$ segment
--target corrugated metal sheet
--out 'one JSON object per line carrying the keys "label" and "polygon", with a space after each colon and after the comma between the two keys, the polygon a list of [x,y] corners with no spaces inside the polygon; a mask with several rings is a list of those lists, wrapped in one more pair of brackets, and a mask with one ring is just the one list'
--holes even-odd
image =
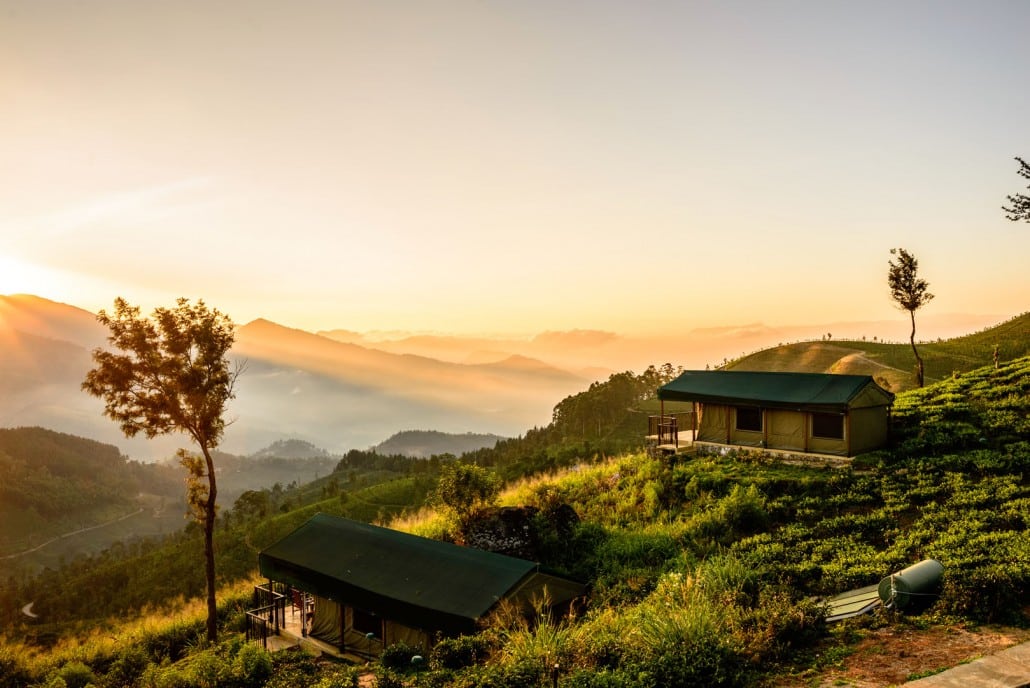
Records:
{"label": "corrugated metal sheet", "polygon": [[878,585],[874,584],[834,596],[827,601],[828,609],[826,621],[831,622],[837,621],[867,613],[882,605],[878,592]]}

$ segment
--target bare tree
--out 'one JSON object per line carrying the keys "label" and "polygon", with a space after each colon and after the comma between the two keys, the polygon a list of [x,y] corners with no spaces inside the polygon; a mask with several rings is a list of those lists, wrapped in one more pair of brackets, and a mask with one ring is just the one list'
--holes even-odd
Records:
{"label": "bare tree", "polygon": [[180,448],[178,458],[187,471],[187,497],[191,512],[204,529],[207,594],[207,639],[212,642],[217,641],[217,617],[213,536],[216,514],[217,483],[212,452],[222,438],[226,424],[224,414],[227,402],[234,397],[234,385],[243,368],[241,364],[231,366],[227,356],[235,338],[235,327],[230,318],[216,310],[209,310],[201,299],[194,305],[181,297],[174,308],[157,308],[150,318],[140,317],[140,309],[117,297],[113,315],[101,310],[96,319],[111,330],[108,340],[118,352],[97,349],[92,353],[96,367],[89,372],[81,388],[105,401],[105,415],[118,422],[124,434],[129,437],[142,433],[147,437],[177,433],[187,434],[200,450],[200,456]]}
{"label": "bare tree", "polygon": [[[1006,214],[1007,219],[1014,221],[1019,221],[1030,222],[1030,196],[1018,193],[1014,195],[1008,195],[1007,198],[1012,207],[1002,207]],[[1020,157],[1015,158],[1020,164],[1020,169],[1016,172],[1025,179],[1030,179],[1030,165]]]}
{"label": "bare tree", "polygon": [[916,360],[916,377],[919,388],[924,385],[924,365],[915,344],[915,311],[933,299],[934,295],[927,291],[928,284],[925,280],[918,277],[918,260],[903,248],[890,249],[890,254],[898,256],[897,264],[893,259],[889,261],[888,283],[892,299],[901,309],[909,312],[911,319],[910,343]]}

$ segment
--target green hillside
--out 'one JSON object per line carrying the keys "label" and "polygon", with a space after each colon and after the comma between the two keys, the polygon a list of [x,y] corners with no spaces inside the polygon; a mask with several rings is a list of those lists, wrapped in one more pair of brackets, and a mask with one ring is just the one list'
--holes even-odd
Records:
{"label": "green hillside", "polygon": [[[823,372],[870,375],[889,386],[894,393],[915,387],[913,355],[909,343],[888,343],[853,340],[833,340],[785,344],[748,355],[730,362],[724,368],[734,370],[763,371]],[[1030,313],[1024,313],[1005,322],[977,333],[951,339],[916,344],[924,360],[927,382],[942,380],[957,372],[965,372],[993,363],[996,346],[1000,361],[1010,361],[1030,354]]]}
{"label": "green hillside", "polygon": [[138,498],[141,493],[163,496],[182,495],[181,478],[155,467],[128,461],[115,446],[40,428],[0,429],[0,521],[4,526],[0,531],[0,556],[31,548],[65,532],[89,527],[134,513],[142,507]]}
{"label": "green hillside", "polygon": [[[411,654],[424,652],[429,663],[417,682],[429,686],[539,686],[555,662],[562,668],[559,685],[657,688],[671,685],[774,686],[785,676],[809,675],[848,654],[876,626],[915,630],[999,622],[1027,623],[1025,604],[1030,588],[1030,356],[954,376],[897,398],[892,448],[861,457],[851,470],[784,465],[770,458],[734,453],[668,460],[631,452],[608,458],[591,451],[578,463],[560,468],[573,446],[560,440],[579,421],[576,405],[599,410],[604,389],[619,406],[634,397],[635,375],[600,384],[574,403],[569,397],[551,425],[534,433],[532,441],[557,440],[546,474],[529,467],[520,475],[507,457],[515,445],[496,448],[493,465],[513,478],[500,504],[535,507],[535,557],[545,565],[589,583],[590,597],[576,615],[528,624],[518,616],[499,614],[478,635],[442,643],[430,652],[398,646],[374,666],[381,686],[412,685]],[[131,591],[138,597],[121,614],[151,603],[143,595],[151,587],[165,599],[181,594],[180,579],[193,578],[199,593],[197,534],[188,532],[163,547],[146,546],[132,557],[113,552],[6,591],[5,629],[56,646],[41,654],[12,640],[0,644],[0,666],[18,687],[50,680],[62,671],[91,672],[96,685],[166,685],[212,685],[212,675],[246,686],[351,685],[352,671],[285,652],[272,658],[242,648],[239,637],[246,600],[239,595],[223,597],[223,644],[208,649],[196,640],[202,626],[187,618],[144,631],[126,630],[92,615],[111,613]],[[403,528],[441,537],[460,537],[462,525],[441,514],[412,519],[413,507],[426,501],[438,462],[376,464],[376,456],[355,453],[317,483],[237,503],[219,529],[220,570],[225,581],[253,572],[255,552],[320,510],[371,520],[407,514]],[[919,617],[882,613],[827,629],[817,599],[880,579],[923,558],[936,558],[946,569],[940,597]],[[29,622],[14,615],[14,602],[42,594],[40,610],[52,615],[79,603],[73,591],[92,591],[78,618],[105,625],[104,637],[84,646],[59,640],[77,629],[73,614],[64,624]],[[547,515],[572,508],[579,517],[571,532],[558,533]],[[362,469],[376,466],[383,481],[362,485]],[[613,412],[610,419],[616,428],[626,416]]]}
{"label": "green hillside", "polygon": [[375,451],[382,454],[402,455],[420,458],[427,458],[434,455],[450,454],[456,456],[488,447],[492,447],[505,438],[494,434],[469,433],[447,433],[438,431],[418,430],[409,430],[396,433],[375,447]]}

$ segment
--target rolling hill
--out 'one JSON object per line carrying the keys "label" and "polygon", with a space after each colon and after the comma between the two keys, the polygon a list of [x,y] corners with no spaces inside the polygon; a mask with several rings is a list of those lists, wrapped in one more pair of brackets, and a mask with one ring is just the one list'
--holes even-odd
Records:
{"label": "rolling hill", "polygon": [[[724,368],[731,370],[758,371],[825,372],[830,373],[871,375],[887,388],[895,392],[911,389],[915,386],[913,370],[914,360],[909,343],[888,343],[853,340],[804,342],[782,345],[762,350],[729,362]],[[925,362],[927,383],[942,380],[956,373],[966,372],[993,363],[995,347],[1000,361],[1010,361],[1030,354],[1030,313],[1024,313],[996,326],[975,333],[944,340],[916,344]]]}

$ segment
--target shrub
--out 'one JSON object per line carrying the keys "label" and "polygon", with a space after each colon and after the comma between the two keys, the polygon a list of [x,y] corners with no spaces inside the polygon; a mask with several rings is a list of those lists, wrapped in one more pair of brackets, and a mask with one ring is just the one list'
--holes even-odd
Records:
{"label": "shrub", "polygon": [[237,653],[233,663],[233,676],[246,688],[263,686],[271,675],[273,666],[271,656],[267,651],[255,644],[246,644],[241,647]]}
{"label": "shrub", "polygon": [[544,677],[544,670],[542,665],[534,662],[523,662],[518,664],[503,666],[492,665],[484,668],[482,672],[477,675],[477,681],[474,685],[484,688],[539,688]]}
{"label": "shrub", "polygon": [[446,638],[441,640],[433,647],[430,658],[431,667],[441,669],[461,669],[475,664],[477,659],[482,659],[487,654],[489,646],[486,640],[480,636],[461,636],[456,638]]}
{"label": "shrub", "polygon": [[264,688],[294,688],[298,686],[307,686],[313,683],[316,672],[316,666],[310,660],[310,656],[300,649],[291,649],[278,652],[272,657],[272,675],[266,683]]}
{"label": "shrub", "polygon": [[406,688],[403,676],[395,671],[385,666],[378,666],[375,671],[375,684],[376,688]]}
{"label": "shrub", "polygon": [[140,647],[133,645],[122,648],[109,668],[105,678],[105,683],[122,688],[130,688],[139,684],[141,677],[149,664],[146,654]]}
{"label": "shrub", "polygon": [[564,688],[650,688],[655,685],[649,674],[624,670],[603,669],[598,671],[592,671],[579,670],[566,677],[561,678],[560,685]]}
{"label": "shrub", "polygon": [[206,651],[194,655],[189,662],[188,676],[192,685],[201,688],[216,688],[230,678],[231,672],[225,661],[212,651]]}
{"label": "shrub", "polygon": [[679,645],[667,647],[663,652],[647,661],[645,667],[655,686],[723,686],[728,687],[750,685],[742,660],[715,637],[697,638],[690,642]]}
{"label": "shrub", "polygon": [[196,646],[204,631],[204,621],[200,618],[191,620],[179,620],[161,628],[143,634],[140,643],[152,661],[157,662],[167,659],[173,662],[180,660],[185,656],[190,648]]}
{"label": "shrub", "polygon": [[312,688],[357,688],[359,684],[359,673],[356,668],[347,666],[331,665],[324,669],[318,681],[312,685]]}
{"label": "shrub", "polygon": [[22,688],[30,683],[31,675],[28,666],[23,657],[19,656],[12,647],[7,647],[0,640],[0,688]]}
{"label": "shrub", "polygon": [[57,672],[57,676],[64,681],[67,688],[83,688],[90,684],[95,684],[97,681],[97,677],[90,668],[81,662],[73,660],[67,663]]}
{"label": "shrub", "polygon": [[162,670],[157,670],[153,675],[153,682],[143,684],[153,688],[197,688],[191,677],[184,671],[176,667],[168,667]]}
{"label": "shrub", "polygon": [[381,665],[389,669],[395,669],[405,671],[411,668],[411,660],[413,656],[421,654],[422,650],[418,647],[412,646],[402,642],[398,642],[385,648],[380,659]]}

